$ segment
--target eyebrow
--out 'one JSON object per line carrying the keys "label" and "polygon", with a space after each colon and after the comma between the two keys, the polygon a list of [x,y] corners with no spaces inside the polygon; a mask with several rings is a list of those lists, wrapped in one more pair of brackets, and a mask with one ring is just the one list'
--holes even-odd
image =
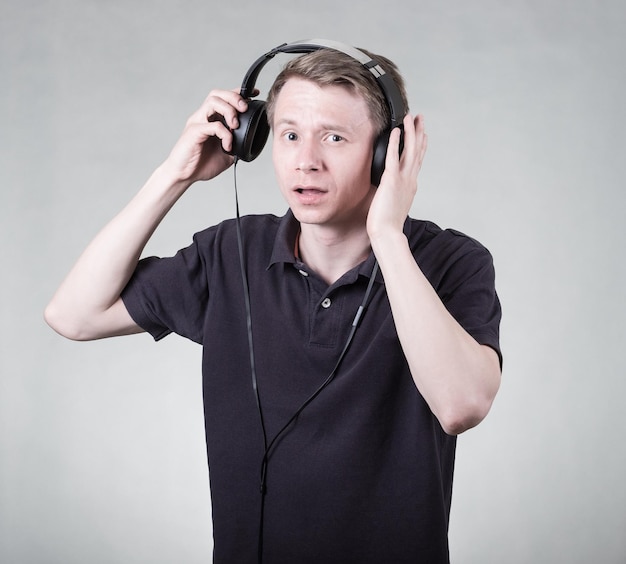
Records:
{"label": "eyebrow", "polygon": [[[354,130],[352,128],[338,124],[330,123],[322,123],[320,127],[322,130],[343,132],[348,133],[352,132]],[[299,125],[295,119],[286,118],[282,118],[274,123],[274,128],[282,125],[295,126]]]}

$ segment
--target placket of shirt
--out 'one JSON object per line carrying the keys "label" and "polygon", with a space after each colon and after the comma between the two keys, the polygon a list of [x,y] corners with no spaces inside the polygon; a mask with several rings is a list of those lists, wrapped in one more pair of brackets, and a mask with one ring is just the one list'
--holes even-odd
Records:
{"label": "placket of shirt", "polygon": [[313,272],[309,271],[304,263],[296,262],[294,266],[306,282],[308,289],[309,327],[309,345],[330,348],[338,346],[341,329],[346,292],[343,286],[329,286]]}

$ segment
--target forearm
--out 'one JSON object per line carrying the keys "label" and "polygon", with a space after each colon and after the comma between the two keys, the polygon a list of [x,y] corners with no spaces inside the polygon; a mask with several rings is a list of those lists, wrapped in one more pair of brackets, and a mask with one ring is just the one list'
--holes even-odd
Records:
{"label": "forearm", "polygon": [[45,314],[46,321],[58,332],[67,337],[80,340],[97,338],[117,333],[132,332],[131,327],[124,327],[124,318],[120,322],[114,318],[117,314],[114,310],[119,307],[120,295],[135,269],[145,245],[163,218],[189,185],[178,181],[162,166],[154,172],[145,185],[123,210],[102,229],[85,250],[60,286],[47,308]]}
{"label": "forearm", "polygon": [[83,253],[60,287],[45,312],[46,321],[58,332],[69,338],[83,340],[136,332],[140,330],[130,317],[121,300],[121,293],[135,270],[142,251],[150,237],[163,218],[186,189],[196,181],[210,180],[232,165],[233,157],[226,153],[232,148],[232,135],[230,129],[238,126],[238,111],[245,111],[248,103],[235,91],[213,90],[198,110],[188,119],[183,132],[164,163],[153,174],[138,194],[96,237]]}
{"label": "forearm", "polygon": [[486,415],[499,387],[500,375],[499,362],[495,351],[478,343],[450,314],[412,256],[405,236],[399,231],[372,239],[372,247],[381,267],[398,335],[416,385],[447,433],[457,434],[478,424]]}

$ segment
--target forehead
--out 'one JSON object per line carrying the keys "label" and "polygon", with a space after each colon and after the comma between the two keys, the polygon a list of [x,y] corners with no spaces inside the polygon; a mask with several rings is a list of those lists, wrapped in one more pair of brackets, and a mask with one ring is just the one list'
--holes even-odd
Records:
{"label": "forehead", "polygon": [[323,121],[331,117],[336,121],[358,125],[367,123],[371,125],[372,123],[366,100],[358,93],[347,86],[339,85],[320,85],[312,81],[298,77],[294,77],[287,80],[277,96],[274,111],[274,125],[285,119],[290,121],[311,120],[318,120]]}

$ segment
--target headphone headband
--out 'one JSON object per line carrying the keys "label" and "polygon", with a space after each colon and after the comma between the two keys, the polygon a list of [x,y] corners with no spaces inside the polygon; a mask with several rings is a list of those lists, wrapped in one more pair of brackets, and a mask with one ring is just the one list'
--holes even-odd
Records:
{"label": "headphone headband", "polygon": [[244,78],[240,92],[243,98],[251,98],[258,76],[265,65],[279,53],[302,54],[310,53],[322,49],[331,49],[343,53],[359,62],[370,71],[382,90],[390,111],[390,129],[400,125],[406,111],[400,91],[392,77],[388,75],[378,61],[372,58],[362,51],[351,46],[336,41],[323,39],[313,39],[281,44],[257,59],[249,69]]}
{"label": "headphone headband", "polygon": [[[279,45],[257,59],[248,70],[243,80],[240,92],[243,97],[249,100],[247,110],[239,114],[239,127],[232,130],[233,138],[231,154],[247,162],[254,160],[262,151],[270,132],[270,126],[267,120],[266,102],[253,98],[256,81],[262,68],[278,53],[303,54],[309,53],[322,49],[331,49],[342,53],[362,64],[373,76],[380,88],[389,108],[390,118],[388,125],[375,141],[373,150],[371,182],[378,187],[384,170],[389,136],[392,129],[396,127],[402,128],[402,121],[407,110],[399,86],[377,61],[359,49],[335,41],[320,39],[312,39]],[[399,150],[402,151],[402,139]]]}

